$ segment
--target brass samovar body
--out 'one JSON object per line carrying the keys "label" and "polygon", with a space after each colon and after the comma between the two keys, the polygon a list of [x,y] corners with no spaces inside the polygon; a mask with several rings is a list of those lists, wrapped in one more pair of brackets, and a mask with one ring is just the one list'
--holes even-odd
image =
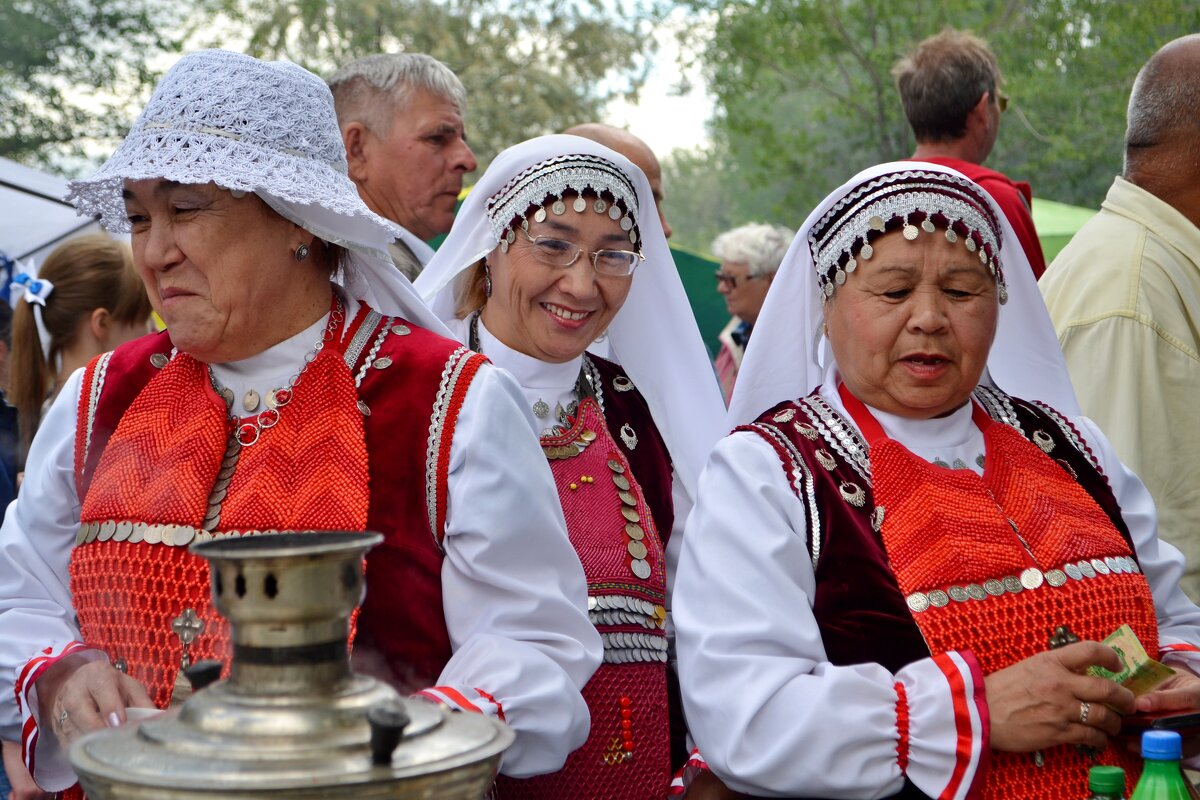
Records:
{"label": "brass samovar body", "polygon": [[89,800],[222,800],[278,798],[315,798],[481,800],[491,787],[502,752],[513,741],[513,733],[499,721],[478,715],[454,713],[432,703],[402,698],[388,685],[351,671],[348,656],[349,620],[363,593],[362,555],[382,539],[378,534],[305,532],[221,539],[192,546],[195,552],[209,561],[214,607],[230,621],[233,652],[229,678],[200,689],[175,710],[82,737],[70,749],[71,760]]}

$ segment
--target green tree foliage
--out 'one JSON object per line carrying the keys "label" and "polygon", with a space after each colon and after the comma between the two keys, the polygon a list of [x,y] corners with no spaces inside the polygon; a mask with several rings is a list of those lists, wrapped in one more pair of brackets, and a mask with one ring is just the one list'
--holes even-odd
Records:
{"label": "green tree foliage", "polygon": [[635,96],[644,76],[644,59],[651,41],[638,10],[597,0],[235,0],[222,0],[226,14],[250,28],[248,52],[263,57],[286,57],[324,76],[348,60],[376,52],[425,52],[447,63],[463,81],[469,95],[467,125],[472,144],[483,165],[502,148],[533,136],[555,132],[576,123],[599,118],[606,103],[616,96]]}
{"label": "green tree foliage", "polygon": [[4,41],[0,53],[0,155],[18,160],[43,161],[83,154],[90,143],[103,142],[121,134],[130,124],[129,98],[141,95],[157,77],[150,65],[158,55],[177,50],[186,31],[184,23],[198,3],[179,0],[0,0],[0,31]]}
{"label": "green tree foliage", "polygon": [[[909,156],[915,146],[890,75],[891,66],[920,40],[950,25],[986,37],[997,55],[1012,100],[988,166],[1033,183],[1036,195],[1096,207],[1120,167],[1125,106],[1136,71],[1159,46],[1176,37],[1200,29],[1200,5],[1169,0],[963,0],[952,5],[916,0],[689,0],[703,26],[691,33],[704,35],[697,54],[717,103],[713,145],[704,164],[673,158],[666,175],[680,181],[698,172],[723,184],[724,214],[732,226],[755,218],[796,227],[827,192],[866,165]],[[690,213],[681,205],[706,201],[668,182],[668,196],[676,200],[675,217]],[[706,228],[694,233],[676,225],[688,245],[704,248],[714,232]]]}

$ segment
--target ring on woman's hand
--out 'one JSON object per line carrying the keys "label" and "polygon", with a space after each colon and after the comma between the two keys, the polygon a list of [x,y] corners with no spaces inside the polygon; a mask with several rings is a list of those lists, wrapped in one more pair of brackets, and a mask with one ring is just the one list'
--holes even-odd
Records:
{"label": "ring on woman's hand", "polygon": [[1080,702],[1079,721],[1082,724],[1086,724],[1090,713],[1091,706],[1089,702]]}
{"label": "ring on woman's hand", "polygon": [[65,708],[61,713],[58,719],[60,726],[64,726],[69,717],[68,711]]}

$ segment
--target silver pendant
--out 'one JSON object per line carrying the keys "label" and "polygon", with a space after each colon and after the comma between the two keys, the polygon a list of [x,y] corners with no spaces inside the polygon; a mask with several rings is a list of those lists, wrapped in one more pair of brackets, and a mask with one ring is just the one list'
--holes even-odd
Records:
{"label": "silver pendant", "polygon": [[532,408],[533,412],[537,418],[542,419],[547,418],[550,412],[550,408],[544,400],[540,399],[534,403]]}
{"label": "silver pendant", "polygon": [[1045,453],[1049,453],[1054,449],[1055,445],[1053,438],[1042,430],[1034,430],[1032,436],[1035,444]]}
{"label": "silver pendant", "polygon": [[226,387],[222,387],[219,391],[219,393],[223,399],[226,405],[227,411],[232,410],[234,402],[234,396],[232,390]]}
{"label": "silver pendant", "polygon": [[261,399],[259,394],[254,389],[250,389],[243,395],[243,407],[246,412],[253,412],[257,410],[260,404]]}
{"label": "silver pendant", "polygon": [[634,385],[628,377],[621,375],[614,377],[612,382],[614,390],[620,392],[626,392],[634,389]]}
{"label": "silver pendant", "polygon": [[840,493],[847,502],[856,507],[863,507],[865,503],[865,493],[863,489],[853,482],[843,482],[839,487]]}
{"label": "silver pendant", "polygon": [[629,450],[635,449],[638,443],[638,438],[636,433],[630,425],[626,423],[621,428],[619,432],[621,438],[623,442]]}

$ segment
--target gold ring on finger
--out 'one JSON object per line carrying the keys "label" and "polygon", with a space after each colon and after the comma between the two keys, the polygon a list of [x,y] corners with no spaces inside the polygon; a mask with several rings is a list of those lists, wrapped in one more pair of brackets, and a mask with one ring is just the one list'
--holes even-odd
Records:
{"label": "gold ring on finger", "polygon": [[1087,724],[1090,713],[1091,704],[1088,702],[1080,702],[1079,719],[1080,724]]}

